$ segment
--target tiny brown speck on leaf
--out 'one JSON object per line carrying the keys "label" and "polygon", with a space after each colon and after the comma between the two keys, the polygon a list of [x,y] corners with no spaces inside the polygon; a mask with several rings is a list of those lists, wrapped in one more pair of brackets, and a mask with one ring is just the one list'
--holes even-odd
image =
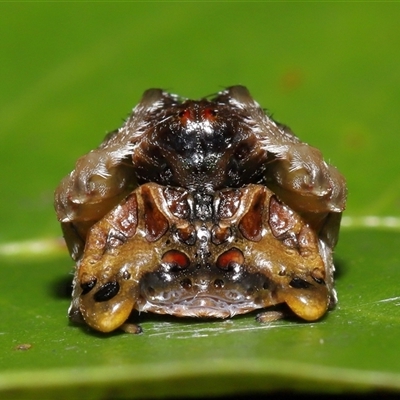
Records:
{"label": "tiny brown speck on leaf", "polygon": [[32,344],[26,343],[22,343],[24,344],[20,344],[16,346],[15,345],[15,350],[21,350],[23,351],[28,350],[32,348]]}

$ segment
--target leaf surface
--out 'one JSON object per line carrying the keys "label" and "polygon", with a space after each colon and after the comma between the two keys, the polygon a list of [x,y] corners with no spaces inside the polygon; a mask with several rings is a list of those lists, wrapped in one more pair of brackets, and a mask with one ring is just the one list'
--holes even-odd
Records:
{"label": "leaf surface", "polygon": [[[394,3],[156,3],[4,3],[0,4],[1,72],[0,111],[0,149],[2,193],[0,200],[0,256],[2,276],[0,338],[0,398],[12,399],[128,398],[225,395],[234,393],[269,392],[276,389],[330,392],[400,391],[400,359],[397,355],[400,295],[400,181],[398,157],[398,136],[400,97],[400,66],[398,4]],[[302,139],[321,149],[328,160],[339,167],[349,181],[349,199],[336,256],[339,305],[320,321],[311,324],[289,319],[260,326],[254,319],[255,313],[223,321],[203,321],[140,315],[143,335],[100,335],[68,323],[66,314],[69,303],[68,290],[73,265],[59,239],[60,231],[53,210],[53,192],[60,179],[72,170],[76,158],[97,146],[106,132],[117,128],[148,87],[162,87],[185,96],[199,98],[233,84],[246,84],[258,102],[273,112],[275,118],[289,125]]]}

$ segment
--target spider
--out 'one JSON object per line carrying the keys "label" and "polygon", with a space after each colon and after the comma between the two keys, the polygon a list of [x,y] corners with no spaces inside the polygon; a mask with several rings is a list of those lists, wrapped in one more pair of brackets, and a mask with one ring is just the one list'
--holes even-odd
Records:
{"label": "spider", "polygon": [[[149,89],[121,128],[107,135],[99,147],[78,159],[74,170],[62,180],[55,193],[55,207],[70,254],[76,263],[72,301],[68,314],[73,321],[83,321],[93,329],[106,332],[129,327],[128,319],[133,310],[186,317],[225,318],[259,309],[263,311],[256,318],[262,322],[284,317],[288,311],[307,321],[319,320],[337,301],[334,288],[332,252],[337,242],[342,211],[345,207],[347,189],[345,180],[335,167],[325,162],[320,151],[297,138],[288,127],[278,123],[266,114],[244,86],[232,86],[220,92],[213,99],[187,100],[159,89]],[[279,304],[286,304],[287,312],[270,309]]]}

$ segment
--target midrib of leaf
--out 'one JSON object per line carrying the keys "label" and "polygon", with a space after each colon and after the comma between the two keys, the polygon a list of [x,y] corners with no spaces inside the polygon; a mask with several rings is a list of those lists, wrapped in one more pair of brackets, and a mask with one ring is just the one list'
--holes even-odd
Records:
{"label": "midrib of leaf", "polygon": [[[110,374],[110,366],[100,366],[88,368],[54,368],[49,370],[8,372],[2,374],[0,381],[0,393],[15,390],[55,389],[63,388],[63,390],[79,385],[102,387],[106,382],[106,386],[136,385],[140,388],[144,383],[156,380],[160,382],[183,382],[193,379],[199,383],[192,388],[197,394],[210,393],[210,389],[202,383],[216,377],[237,380],[232,389],[248,388],[248,380],[251,379],[255,385],[254,390],[271,389],[282,389],[282,381],[278,377],[291,380],[291,387],[301,387],[312,383],[313,391],[333,391],[339,388],[343,391],[356,391],[381,388],[395,390],[400,390],[400,382],[398,374],[389,372],[373,371],[365,371],[347,368],[342,368],[296,362],[270,359],[268,363],[258,359],[215,359],[206,369],[202,363],[196,364],[189,362],[163,362],[155,364],[143,365],[139,368],[135,365],[121,365]],[[176,386],[169,391],[176,394]],[[224,393],[228,392],[225,386]]]}

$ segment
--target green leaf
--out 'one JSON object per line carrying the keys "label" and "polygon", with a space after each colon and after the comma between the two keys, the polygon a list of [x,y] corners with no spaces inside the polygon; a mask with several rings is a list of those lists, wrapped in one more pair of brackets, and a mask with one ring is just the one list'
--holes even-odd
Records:
{"label": "green leaf", "polygon": [[[54,398],[55,392],[66,398],[82,396],[86,398],[100,398],[110,392],[117,397],[129,397],[226,394],[242,391],[267,391],[275,389],[303,389],[329,392],[333,391],[400,390],[400,363],[397,352],[400,296],[397,283],[400,278],[398,248],[400,233],[396,231],[364,230],[344,230],[337,253],[339,306],[319,322],[279,321],[263,325],[256,322],[253,314],[222,321],[201,321],[144,315],[139,316],[144,333],[140,335],[118,334],[104,335],[91,332],[87,329],[69,325],[66,316],[69,299],[65,295],[66,275],[60,271],[68,269],[69,262],[62,258],[19,260],[3,258],[2,264],[7,283],[1,292],[0,299],[2,309],[9,311],[2,318],[1,344],[2,350],[2,373],[0,377],[0,392],[7,398],[25,398],[27,393],[38,398]],[[380,252],[383,245],[385,249],[385,256]]]}
{"label": "green leaf", "polygon": [[[397,355],[400,295],[400,251],[400,180],[398,172],[398,135],[400,96],[398,3],[127,3],[116,3],[1,3],[0,10],[1,63],[0,118],[0,147],[2,195],[0,199],[0,258],[2,274],[0,340],[0,397],[10,399],[128,398],[224,395],[241,392],[268,392],[278,389],[330,392],[400,391],[400,361]],[[147,87],[162,87],[185,96],[198,98],[233,84],[245,84],[259,102],[306,141],[320,148],[326,157],[342,171],[349,181],[349,201],[336,254],[338,307],[316,323],[287,320],[260,325],[251,314],[222,321],[207,321],[140,315],[143,335],[113,334],[103,335],[69,324],[66,314],[69,303],[68,288],[73,264],[59,239],[60,231],[53,210],[53,191],[62,177],[71,171],[78,157],[98,145],[105,132],[118,127]]]}

